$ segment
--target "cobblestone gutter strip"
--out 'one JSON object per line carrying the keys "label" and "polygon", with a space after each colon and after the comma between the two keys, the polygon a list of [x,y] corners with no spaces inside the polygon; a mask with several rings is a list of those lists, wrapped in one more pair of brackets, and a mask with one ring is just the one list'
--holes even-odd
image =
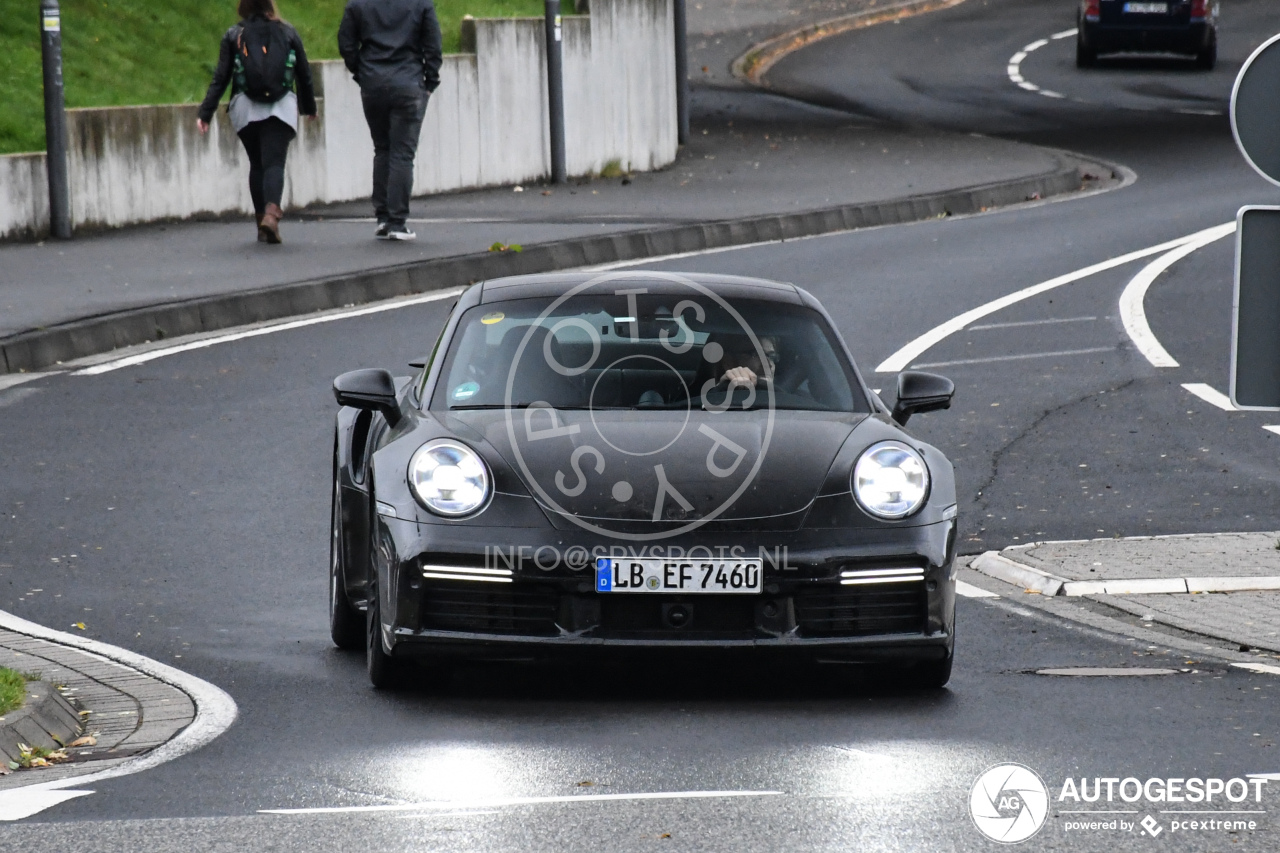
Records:
{"label": "cobblestone gutter strip", "polygon": [[0,660],[19,670],[41,668],[44,679],[63,684],[90,712],[85,728],[99,740],[95,747],[70,751],[73,761],[42,770],[16,772],[0,779],[0,821],[18,820],[73,797],[86,795],[91,792],[67,790],[75,786],[141,772],[189,753],[212,741],[233,724],[239,712],[233,699],[218,687],[183,671],[122,648],[77,635],[57,631],[0,610]]}
{"label": "cobblestone gutter strip", "polygon": [[1081,190],[1083,170],[1110,172],[1107,168],[1064,158],[1058,168],[1038,176],[880,202],[832,207],[805,212],[702,223],[573,239],[528,246],[521,253],[487,252],[436,259],[369,271],[171,303],[93,317],[0,339],[0,374],[40,371],[62,362],[161,339],[179,337],[459,286],[501,276],[535,273],[800,238],[878,226],[908,223],[972,213]]}
{"label": "cobblestone gutter strip", "polygon": [[959,5],[965,0],[901,0],[879,8],[869,9],[798,28],[753,45],[732,63],[731,70],[734,76],[757,86],[768,87],[763,77],[773,65],[791,53],[817,41],[850,31],[890,22]]}
{"label": "cobblestone gutter strip", "polygon": [[81,732],[80,713],[56,687],[48,681],[41,679],[26,683],[26,700],[24,705],[0,717],[0,762],[19,761],[19,744],[50,749],[56,749],[70,742]]}
{"label": "cobblestone gutter strip", "polygon": [[[13,670],[40,673],[43,682],[64,685],[66,694],[76,701],[86,713],[70,712],[78,728],[83,718],[83,731],[95,737],[97,745],[67,750],[72,762],[48,768],[18,771],[0,779],[0,790],[90,772],[110,762],[152,749],[171,739],[195,719],[196,707],[189,696],[177,688],[126,665],[94,653],[9,630],[0,630],[0,661]],[[22,738],[21,742],[36,745],[35,741]],[[65,744],[68,733],[58,735]],[[0,750],[7,745],[0,739]]]}

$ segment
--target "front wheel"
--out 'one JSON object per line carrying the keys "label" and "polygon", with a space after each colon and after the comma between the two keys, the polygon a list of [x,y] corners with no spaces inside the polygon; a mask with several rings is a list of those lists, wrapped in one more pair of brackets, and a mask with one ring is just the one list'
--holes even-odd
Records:
{"label": "front wheel", "polygon": [[904,681],[911,687],[919,689],[940,689],[948,683],[952,672],[953,654],[949,652],[943,660],[922,662],[916,664],[904,674]]}
{"label": "front wheel", "polygon": [[331,544],[329,588],[329,612],[331,639],[338,648],[346,650],[360,649],[364,640],[364,621],[359,611],[351,605],[346,590],[345,567],[343,557],[342,540],[341,509],[338,485],[335,478],[331,517]]}

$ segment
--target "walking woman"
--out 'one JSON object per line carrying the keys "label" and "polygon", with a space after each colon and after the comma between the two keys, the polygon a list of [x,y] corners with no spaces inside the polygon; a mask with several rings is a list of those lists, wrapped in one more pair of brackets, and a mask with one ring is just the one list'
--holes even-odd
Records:
{"label": "walking woman", "polygon": [[238,0],[238,13],[243,20],[228,30],[222,39],[218,64],[196,120],[201,133],[205,133],[228,83],[233,87],[228,116],[246,150],[250,161],[249,184],[258,224],[258,241],[275,244],[281,243],[279,228],[287,149],[296,134],[299,114],[314,117],[317,109],[311,73],[300,36],[292,26],[280,19],[274,0]]}

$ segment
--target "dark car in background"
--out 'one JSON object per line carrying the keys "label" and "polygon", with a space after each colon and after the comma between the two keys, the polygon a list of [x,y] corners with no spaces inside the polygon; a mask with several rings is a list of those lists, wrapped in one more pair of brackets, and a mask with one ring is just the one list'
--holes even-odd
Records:
{"label": "dark car in background", "polygon": [[892,410],[866,386],[826,312],[810,294],[789,284],[722,276],[630,272],[525,276],[478,283],[460,296],[431,355],[412,379],[369,368],[338,376],[330,577],[330,628],[337,646],[365,650],[370,678],[377,687],[396,683],[405,658],[494,657],[713,650],[889,666],[895,679],[938,688],[950,677],[954,638],[956,498],[953,468],[943,453],[902,429],[911,414],[949,407],[954,386],[942,376],[902,372]]}
{"label": "dark car in background", "polygon": [[1077,37],[1077,67],[1092,67],[1101,54],[1124,53],[1169,53],[1193,56],[1197,66],[1207,70],[1215,67],[1217,55],[1217,27],[1219,4],[1217,0],[1080,0]]}

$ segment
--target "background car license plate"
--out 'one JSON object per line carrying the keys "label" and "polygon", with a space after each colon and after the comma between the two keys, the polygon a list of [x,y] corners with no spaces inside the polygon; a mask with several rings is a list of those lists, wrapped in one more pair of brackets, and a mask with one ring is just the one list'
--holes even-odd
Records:
{"label": "background car license plate", "polygon": [[1164,3],[1140,2],[1124,3],[1123,11],[1127,14],[1168,14],[1168,4]]}
{"label": "background car license plate", "polygon": [[761,559],[712,560],[612,559],[600,558],[596,565],[596,592],[628,593],[743,594],[759,593],[762,589],[762,563]]}

